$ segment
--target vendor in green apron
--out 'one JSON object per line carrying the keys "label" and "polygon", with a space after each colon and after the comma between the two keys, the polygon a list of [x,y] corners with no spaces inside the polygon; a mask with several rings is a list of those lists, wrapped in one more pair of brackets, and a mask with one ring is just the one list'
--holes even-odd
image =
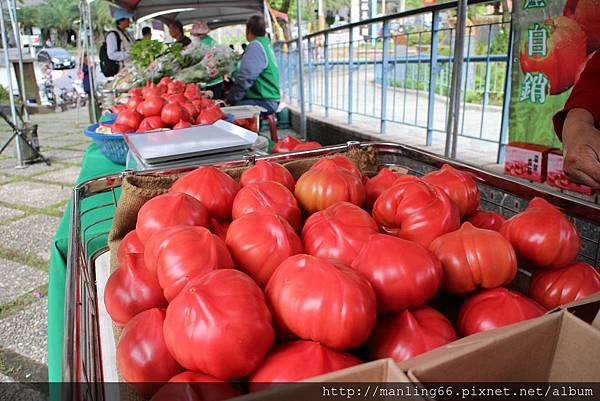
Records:
{"label": "vendor in green apron", "polygon": [[210,30],[206,23],[202,20],[194,23],[191,30],[192,38],[192,44],[197,45],[199,42],[207,46],[212,47],[216,44],[215,40],[208,34]]}
{"label": "vendor in green apron", "polygon": [[279,71],[269,38],[266,35],[265,21],[263,15],[256,15],[249,18],[246,25],[246,37],[249,43],[243,56],[237,77],[226,99],[227,103],[231,105],[256,105],[267,109],[266,115],[276,113],[280,101],[279,78]]}

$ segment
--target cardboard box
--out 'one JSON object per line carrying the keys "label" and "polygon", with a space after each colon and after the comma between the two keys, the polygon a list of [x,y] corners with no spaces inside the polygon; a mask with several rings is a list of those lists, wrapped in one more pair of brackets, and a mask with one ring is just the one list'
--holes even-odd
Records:
{"label": "cardboard box", "polygon": [[567,179],[563,170],[564,159],[562,154],[558,151],[554,150],[547,154],[547,169],[546,184],[550,186],[580,193],[591,196],[596,192],[592,188],[587,186],[576,184]]}
{"label": "cardboard box", "polygon": [[547,161],[547,157],[552,148],[540,145],[517,142],[506,145],[504,173],[510,175],[537,182],[542,182],[546,179]]}
{"label": "cardboard box", "polygon": [[600,332],[565,309],[531,320],[467,337],[402,363],[400,367],[408,372],[407,376],[415,382],[600,382]]}

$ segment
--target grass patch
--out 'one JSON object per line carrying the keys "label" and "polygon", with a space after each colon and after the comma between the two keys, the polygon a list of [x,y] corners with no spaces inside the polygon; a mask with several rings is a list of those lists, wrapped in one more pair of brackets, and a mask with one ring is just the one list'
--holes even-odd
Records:
{"label": "grass patch", "polygon": [[20,311],[26,307],[40,300],[40,298],[33,295],[34,291],[38,291],[41,295],[40,297],[47,297],[48,291],[48,284],[44,284],[27,293],[22,295],[7,303],[0,306],[0,319],[3,319]]}

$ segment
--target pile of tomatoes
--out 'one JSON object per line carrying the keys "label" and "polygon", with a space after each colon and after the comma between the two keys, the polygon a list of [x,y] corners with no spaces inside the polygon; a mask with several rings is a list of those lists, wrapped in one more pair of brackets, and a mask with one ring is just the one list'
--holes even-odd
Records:
{"label": "pile of tomatoes", "polygon": [[[251,392],[265,387],[265,383],[297,381],[358,364],[362,361],[390,357],[400,362],[464,336],[540,316],[549,309],[600,290],[600,274],[586,263],[574,263],[581,241],[573,224],[563,213],[541,198],[532,199],[525,211],[507,219],[496,213],[478,210],[480,195],[474,178],[447,165],[420,178],[401,174],[385,168],[369,180],[349,158],[338,155],[320,159],[296,181],[283,165],[261,160],[243,173],[239,182],[214,167],[201,167],[176,180],[169,193],[150,199],[139,211],[136,228],[122,240],[118,254],[119,265],[106,284],[105,305],[114,322],[124,328],[117,347],[117,362],[121,375],[143,395],[157,400],[172,396],[173,389],[160,386],[166,381],[220,382],[227,386],[232,379],[246,379]],[[464,299],[457,320],[451,321],[428,303],[442,291]],[[528,297],[505,287],[515,279],[518,264],[536,267]],[[221,394],[225,397],[237,393],[233,385]]]}
{"label": "pile of tomatoes", "polygon": [[127,103],[115,106],[113,110],[117,115],[116,121],[110,127],[113,133],[147,132],[156,130],[186,128],[196,125],[211,124],[226,117],[217,104],[211,99],[202,96],[196,84],[188,84],[166,77],[157,84],[149,83],[144,88],[134,88],[129,91]]}

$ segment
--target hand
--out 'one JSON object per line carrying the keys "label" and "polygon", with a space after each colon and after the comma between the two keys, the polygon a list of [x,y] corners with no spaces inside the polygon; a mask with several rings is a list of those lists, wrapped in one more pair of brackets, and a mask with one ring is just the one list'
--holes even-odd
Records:
{"label": "hand", "polygon": [[572,181],[589,186],[595,189],[600,189],[600,130],[595,128],[593,115],[586,110],[577,108],[569,111],[563,127],[564,164],[563,169],[567,177]]}

